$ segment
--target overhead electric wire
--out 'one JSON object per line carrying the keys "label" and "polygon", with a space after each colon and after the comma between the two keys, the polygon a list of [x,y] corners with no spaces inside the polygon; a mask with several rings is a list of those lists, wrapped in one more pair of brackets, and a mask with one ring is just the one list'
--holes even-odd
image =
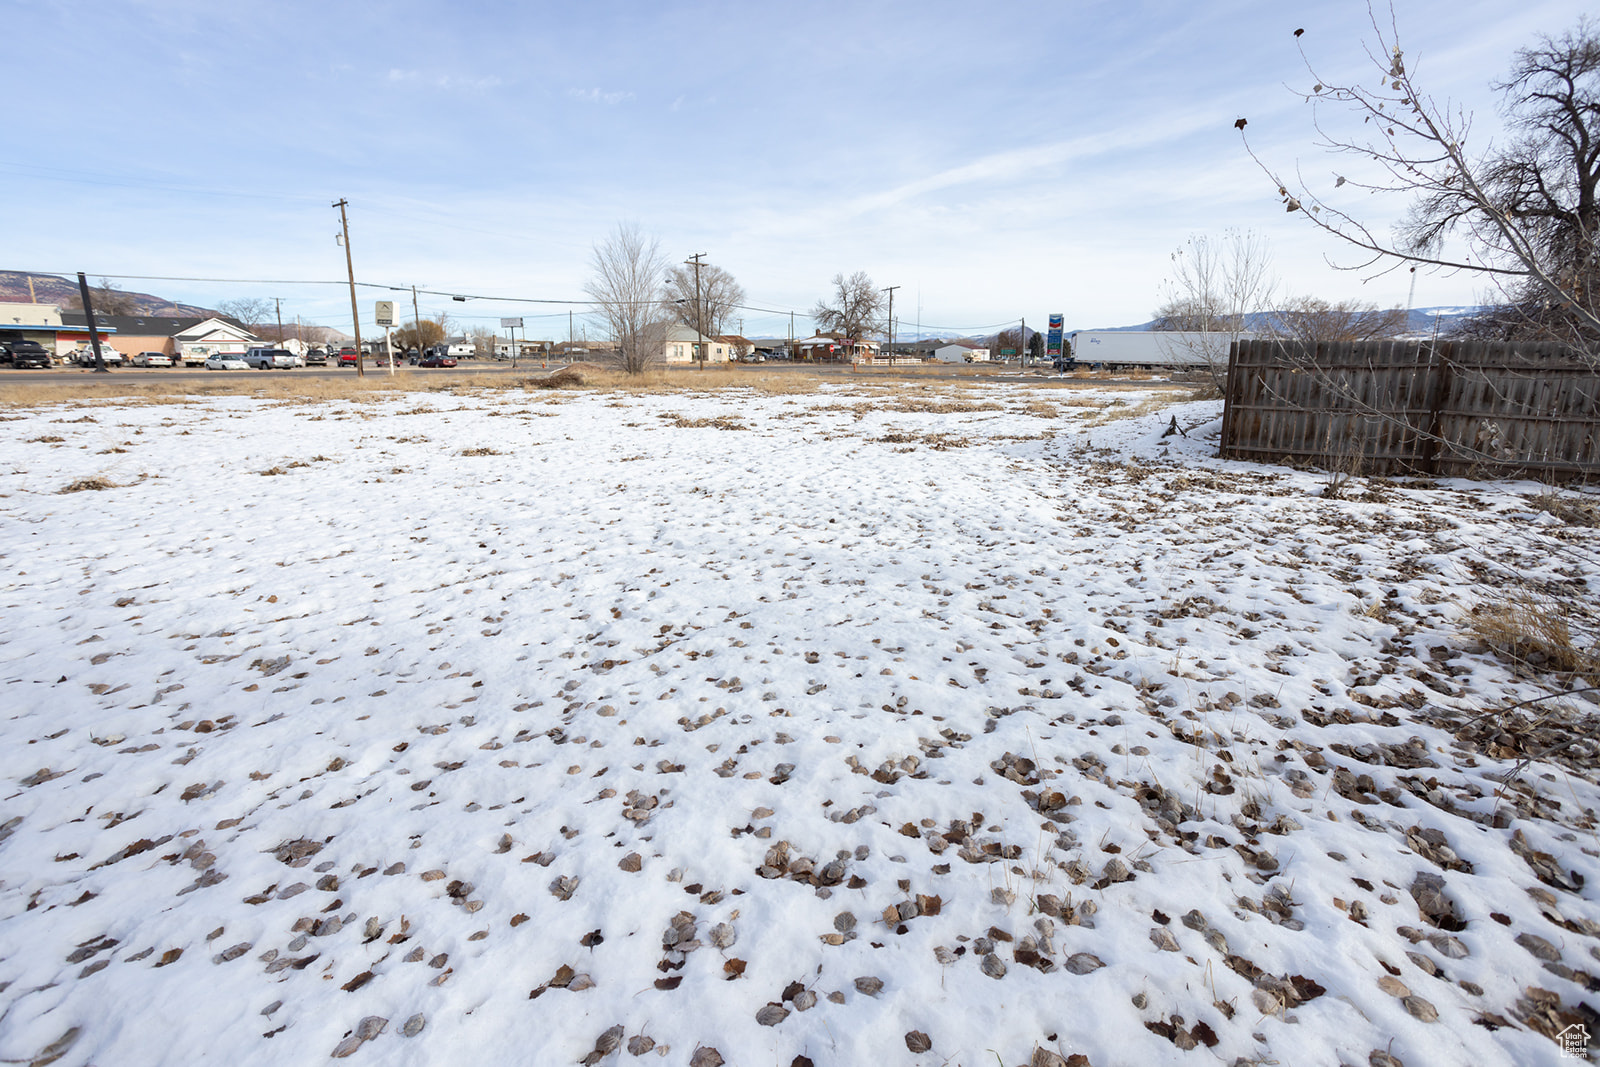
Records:
{"label": "overhead electric wire", "polygon": [[[607,302],[598,300],[562,299],[488,295],[416,288],[412,286],[356,281],[354,286],[396,292],[414,292],[419,295],[435,296],[464,301],[487,301],[517,304],[541,304],[568,307],[603,307]],[[347,280],[295,279],[257,279],[134,275],[86,272],[107,280],[134,281],[166,281],[219,284],[348,286],[352,283]],[[1008,319],[996,324],[968,327],[957,327],[923,323],[922,330],[965,335],[979,331],[1009,327],[1017,319]],[[810,313],[791,309],[773,309],[753,305],[731,304],[729,308],[778,316],[805,315]],[[14,273],[68,277],[77,272],[28,270]]]}

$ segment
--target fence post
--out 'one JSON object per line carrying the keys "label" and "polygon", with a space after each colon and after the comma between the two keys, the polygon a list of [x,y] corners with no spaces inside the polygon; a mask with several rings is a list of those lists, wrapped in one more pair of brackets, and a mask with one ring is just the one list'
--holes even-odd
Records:
{"label": "fence post", "polygon": [[1453,362],[1442,348],[1452,343],[1429,342],[1428,382],[1429,394],[1428,407],[1424,431],[1425,450],[1420,458],[1419,468],[1422,472],[1432,476],[1437,474],[1444,443],[1440,430],[1441,415],[1452,384]]}
{"label": "fence post", "polygon": [[1229,453],[1230,445],[1234,443],[1235,431],[1232,420],[1233,403],[1242,345],[1250,343],[1236,339],[1230,343],[1229,359],[1224,389],[1224,407],[1219,452],[1219,456],[1226,458]]}

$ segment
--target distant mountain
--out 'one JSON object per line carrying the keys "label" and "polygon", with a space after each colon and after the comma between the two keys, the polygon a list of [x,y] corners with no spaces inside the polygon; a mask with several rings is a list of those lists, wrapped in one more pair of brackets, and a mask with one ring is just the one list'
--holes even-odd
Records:
{"label": "distant mountain", "polygon": [[[59,276],[13,271],[0,271],[0,303],[36,303],[76,306],[80,296],[77,281]],[[214,310],[176,302],[148,293],[118,290],[134,302],[132,314],[182,318],[211,316],[217,314]],[[90,279],[91,288],[99,287],[99,279]],[[28,284],[32,278],[32,292]]]}
{"label": "distant mountain", "polygon": [[[1441,336],[1449,334],[1459,322],[1482,313],[1486,309],[1480,306],[1442,306],[1412,309],[1409,313],[1406,335],[1414,337],[1428,337],[1436,333]],[[1272,324],[1274,313],[1268,312],[1250,316],[1247,322],[1247,331],[1266,332]],[[1149,331],[1155,327],[1157,320],[1151,320],[1137,325],[1094,328],[1098,332],[1126,332]],[[1074,328],[1066,333],[1077,332]]]}

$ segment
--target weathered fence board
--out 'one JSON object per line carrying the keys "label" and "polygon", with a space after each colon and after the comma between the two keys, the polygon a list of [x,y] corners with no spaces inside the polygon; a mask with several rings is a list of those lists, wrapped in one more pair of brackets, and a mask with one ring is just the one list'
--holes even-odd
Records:
{"label": "weathered fence board", "polygon": [[1313,347],[1277,341],[1243,340],[1232,346],[1226,387],[1221,452],[1226,457],[1304,463],[1374,474],[1402,473],[1491,477],[1530,476],[1559,480],[1600,475],[1600,369],[1595,362],[1548,344],[1437,341],[1318,344]]}

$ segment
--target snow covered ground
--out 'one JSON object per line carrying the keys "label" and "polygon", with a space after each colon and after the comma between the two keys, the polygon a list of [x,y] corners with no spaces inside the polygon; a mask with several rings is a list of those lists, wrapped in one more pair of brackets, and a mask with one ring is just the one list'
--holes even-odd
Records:
{"label": "snow covered ground", "polygon": [[1529,506],[1531,483],[1365,484],[1331,499],[1325,474],[1214,460],[1218,403],[1176,403],[1173,392],[860,385],[810,393],[427,393],[358,400],[68,404],[0,413],[0,1061],[131,1066],[174,1063],[603,1064],[1482,1064],[1558,1062],[1563,1028],[1593,1025],[1600,924],[1594,743],[1582,741],[1520,767],[1554,723],[1595,719],[1582,697],[1495,711],[1552,691],[1514,673],[1469,635],[1465,613],[1511,574],[1590,585],[1598,577],[1552,549],[1600,540]]}

